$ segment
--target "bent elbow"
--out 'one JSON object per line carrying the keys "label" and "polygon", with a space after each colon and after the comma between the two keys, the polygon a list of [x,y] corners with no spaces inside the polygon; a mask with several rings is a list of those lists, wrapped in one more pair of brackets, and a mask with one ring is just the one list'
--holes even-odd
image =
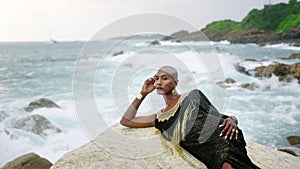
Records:
{"label": "bent elbow", "polygon": [[120,122],[120,124],[124,126],[129,127],[128,120],[121,119]]}

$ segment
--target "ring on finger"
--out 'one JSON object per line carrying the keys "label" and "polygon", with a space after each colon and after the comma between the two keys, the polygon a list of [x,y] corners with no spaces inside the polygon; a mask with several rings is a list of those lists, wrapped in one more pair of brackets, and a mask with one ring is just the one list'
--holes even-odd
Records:
{"label": "ring on finger", "polygon": [[238,133],[238,130],[234,131],[237,133]]}
{"label": "ring on finger", "polygon": [[233,128],[232,131],[233,132],[236,130]]}

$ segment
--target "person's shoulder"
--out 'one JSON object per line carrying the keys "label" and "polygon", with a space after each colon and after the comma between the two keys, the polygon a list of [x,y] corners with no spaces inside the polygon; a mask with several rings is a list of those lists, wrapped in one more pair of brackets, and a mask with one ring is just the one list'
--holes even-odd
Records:
{"label": "person's shoulder", "polygon": [[198,89],[194,89],[190,90],[190,91],[183,94],[184,97],[189,96],[187,97],[197,96],[201,93],[203,93]]}
{"label": "person's shoulder", "polygon": [[193,89],[188,93],[191,94],[196,94],[203,93],[198,89]]}

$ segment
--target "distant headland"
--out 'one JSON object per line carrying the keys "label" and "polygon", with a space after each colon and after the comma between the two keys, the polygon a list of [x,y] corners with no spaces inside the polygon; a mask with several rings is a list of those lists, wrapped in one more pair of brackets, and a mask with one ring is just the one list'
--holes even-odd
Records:
{"label": "distant headland", "polygon": [[284,3],[274,4],[273,5],[269,4],[265,5],[263,9],[254,9],[249,12],[246,17],[239,22],[231,20],[225,20],[217,21],[210,23],[204,28],[199,31],[189,33],[188,31],[182,30],[178,32],[173,33],[171,36],[178,39],[188,41],[200,41],[199,34],[205,33],[206,36],[212,41],[220,41],[227,40],[233,43],[254,43],[262,45],[268,44],[281,43],[289,43],[295,46],[300,46],[300,2],[297,2],[297,0],[290,0],[288,4]]}

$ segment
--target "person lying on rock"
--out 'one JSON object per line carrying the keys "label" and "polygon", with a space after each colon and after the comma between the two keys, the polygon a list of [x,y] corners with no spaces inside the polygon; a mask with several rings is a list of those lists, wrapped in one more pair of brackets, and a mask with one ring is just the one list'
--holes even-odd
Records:
{"label": "person lying on rock", "polygon": [[[122,125],[135,128],[152,127],[158,128],[165,139],[179,145],[188,152],[203,163],[210,169],[230,169],[234,168],[239,169],[253,169],[260,168],[253,164],[247,155],[246,144],[241,130],[237,127],[238,121],[236,117],[232,116],[228,116],[221,114],[217,110],[200,90],[196,89],[184,94],[177,93],[176,88],[178,81],[178,74],[175,68],[168,66],[162,66],[153,77],[151,77],[144,82],[141,92],[134,100],[125,113],[120,121]],[[165,108],[164,108],[155,114],[147,116],[136,116],[139,107],[145,97],[155,89],[159,95],[162,95],[166,104]]]}

